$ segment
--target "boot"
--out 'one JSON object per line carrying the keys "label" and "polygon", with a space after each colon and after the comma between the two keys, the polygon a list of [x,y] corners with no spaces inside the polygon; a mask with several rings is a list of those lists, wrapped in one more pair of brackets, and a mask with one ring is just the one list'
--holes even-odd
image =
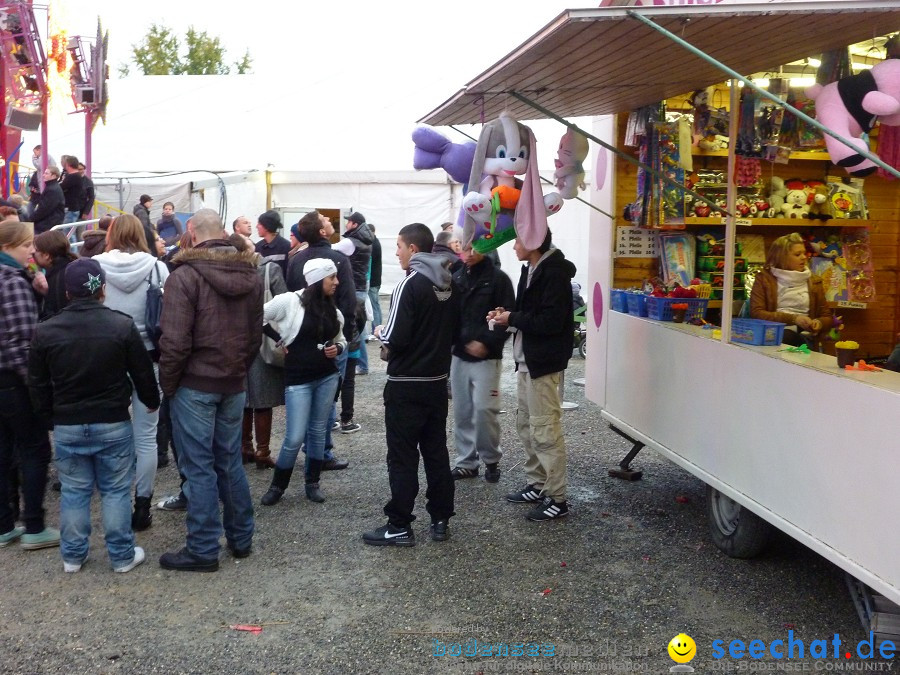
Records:
{"label": "boot", "polygon": [[251,409],[245,408],[243,412],[241,444],[242,464],[253,463],[255,458],[252,439],[254,411]]}
{"label": "boot", "polygon": [[325,501],[325,497],[319,487],[319,481],[323,463],[323,460],[307,458],[306,464],[305,487],[306,495],[309,500],[314,502],[321,503]]}
{"label": "boot", "polygon": [[132,529],[135,531],[143,531],[149,528],[152,523],[152,515],[150,510],[151,504],[151,497],[136,497],[134,511],[132,518]]}
{"label": "boot", "polygon": [[281,498],[287,487],[288,487],[294,468],[284,469],[275,466],[272,482],[268,490],[261,500],[261,505],[270,506],[276,504]]}
{"label": "boot", "polygon": [[266,409],[253,410],[253,417],[254,421],[257,446],[255,456],[257,469],[266,469],[275,467],[275,462],[271,459],[269,447],[272,423],[272,408]]}
{"label": "boot", "polygon": [[160,418],[157,424],[157,430],[156,437],[158,458],[157,463],[157,468],[163,468],[169,465],[168,452],[168,448],[170,432],[168,425]]}

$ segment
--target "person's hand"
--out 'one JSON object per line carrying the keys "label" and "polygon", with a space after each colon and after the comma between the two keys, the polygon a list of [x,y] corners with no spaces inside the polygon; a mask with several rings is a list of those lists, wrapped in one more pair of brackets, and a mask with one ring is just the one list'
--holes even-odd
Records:
{"label": "person's hand", "polygon": [[811,321],[810,328],[811,331],[816,333],[820,331],[822,327],[822,323],[819,319],[815,319]]}
{"label": "person's hand", "polygon": [[796,317],[795,322],[798,327],[803,330],[807,330],[811,329],[812,324],[812,320],[807,316],[798,314]]}
{"label": "person's hand", "polygon": [[489,321],[494,320],[497,314],[502,313],[506,310],[502,307],[498,307],[493,310],[489,311],[486,316],[486,320]]}
{"label": "person's hand", "polygon": [[36,272],[32,283],[34,290],[42,295],[47,295],[49,289],[46,277],[43,272]]}
{"label": "person's hand", "polygon": [[326,357],[330,359],[335,358],[338,354],[338,346],[333,344],[324,348],[323,352]]}
{"label": "person's hand", "polygon": [[488,354],[487,347],[481,341],[472,340],[465,345],[465,352],[476,358],[485,358]]}
{"label": "person's hand", "polygon": [[376,338],[380,340],[381,338],[381,334],[383,329],[383,325],[377,325],[379,326],[375,326],[373,330],[373,334]]}
{"label": "person's hand", "polygon": [[500,311],[494,314],[492,318],[495,326],[505,327],[509,326],[510,311],[504,311]]}

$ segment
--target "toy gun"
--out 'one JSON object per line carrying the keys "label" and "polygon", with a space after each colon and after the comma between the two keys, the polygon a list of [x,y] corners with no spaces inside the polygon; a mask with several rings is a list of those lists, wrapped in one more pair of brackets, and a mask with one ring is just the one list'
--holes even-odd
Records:
{"label": "toy gun", "polygon": [[810,354],[811,352],[807,343],[799,346],[793,346],[777,350],[786,352],[797,353]]}

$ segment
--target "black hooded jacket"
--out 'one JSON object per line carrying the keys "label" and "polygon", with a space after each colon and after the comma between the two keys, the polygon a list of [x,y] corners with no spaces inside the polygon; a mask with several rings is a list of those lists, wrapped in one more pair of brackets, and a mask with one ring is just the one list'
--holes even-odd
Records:
{"label": "black hooded jacket", "polygon": [[[512,284],[507,275],[495,267],[491,260],[486,257],[471,268],[464,265],[452,274],[455,298],[459,307],[460,317],[459,324],[452,351],[453,355],[467,361],[477,361],[502,358],[505,343],[510,334],[502,327],[491,330],[486,319],[488,312],[498,307],[513,307],[515,300]],[[483,343],[489,351],[485,359],[480,359],[469,354],[465,349],[466,344],[473,340]]]}
{"label": "black hooded jacket", "polygon": [[573,334],[573,317],[571,281],[576,271],[575,265],[565,259],[560,249],[551,249],[548,255],[540,261],[534,270],[530,285],[528,279],[529,265],[523,265],[517,291],[515,310],[510,313],[509,325],[521,332],[525,362],[532,379],[564,370],[572,354]]}
{"label": "black hooded jacket", "polygon": [[352,230],[345,232],[344,237],[352,241],[355,251],[350,257],[354,284],[357,291],[365,292],[368,285],[369,264],[371,259],[372,247],[375,238],[367,223],[363,223]]}
{"label": "black hooded jacket", "polygon": [[[289,261],[286,282],[289,291],[297,291],[306,288],[306,282],[303,273],[303,267],[307,261],[316,258],[327,258],[333,261],[337,269],[337,279],[339,283],[335,295],[335,302],[344,317],[353,317],[356,312],[357,303],[350,260],[342,253],[333,249],[329,241],[322,239],[295,254]],[[355,340],[355,321],[345,319],[343,333],[349,344]]]}

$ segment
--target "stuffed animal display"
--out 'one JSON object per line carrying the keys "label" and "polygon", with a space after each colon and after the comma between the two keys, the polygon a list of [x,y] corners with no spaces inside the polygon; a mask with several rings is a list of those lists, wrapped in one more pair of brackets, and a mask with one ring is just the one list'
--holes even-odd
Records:
{"label": "stuffed animal display", "polygon": [[558,212],[564,202],[558,193],[542,194],[538,170],[535,138],[532,130],[503,112],[499,118],[484,124],[476,149],[468,184],[470,191],[463,197],[462,210],[465,217],[463,232],[463,246],[470,244],[479,253],[488,252],[517,237],[529,250],[538,249],[547,234],[547,215]]}
{"label": "stuffed animal display", "polygon": [[452,142],[442,134],[431,127],[422,125],[413,132],[412,137],[415,147],[413,161],[413,169],[420,170],[442,168],[449,174],[452,179],[460,183],[464,183],[468,180],[471,169],[476,146],[475,142],[469,142],[461,144]]}
{"label": "stuffed animal display", "polygon": [[555,163],[556,169],[554,173],[555,183],[560,195],[564,199],[571,199],[577,196],[579,190],[584,190],[586,186],[584,182],[585,174],[583,163],[589,151],[588,138],[570,128],[561,138]]}
{"label": "stuffed animal display", "polygon": [[[860,150],[869,150],[867,142],[860,137],[872,129],[877,120],[883,125],[900,126],[900,59],[889,58],[869,69],[823,86],[818,84],[806,89],[807,96],[815,100],[816,118],[821,124],[851,141]],[[825,142],[832,162],[843,167],[852,176],[867,176],[878,168],[873,162],[831,136],[825,134]]]}
{"label": "stuffed animal display", "polygon": [[834,218],[833,206],[829,197],[829,188],[825,183],[817,182],[807,184],[807,190],[810,194],[808,218],[813,219],[818,219],[824,221]]}
{"label": "stuffed animal display", "polygon": [[780,217],[782,212],[788,192],[783,179],[777,176],[774,176],[770,179],[767,198],[769,205],[767,216],[770,218]]}
{"label": "stuffed animal display", "polygon": [[788,218],[807,218],[809,213],[808,196],[802,181],[791,181],[786,185],[787,191],[782,208],[783,217]]}

